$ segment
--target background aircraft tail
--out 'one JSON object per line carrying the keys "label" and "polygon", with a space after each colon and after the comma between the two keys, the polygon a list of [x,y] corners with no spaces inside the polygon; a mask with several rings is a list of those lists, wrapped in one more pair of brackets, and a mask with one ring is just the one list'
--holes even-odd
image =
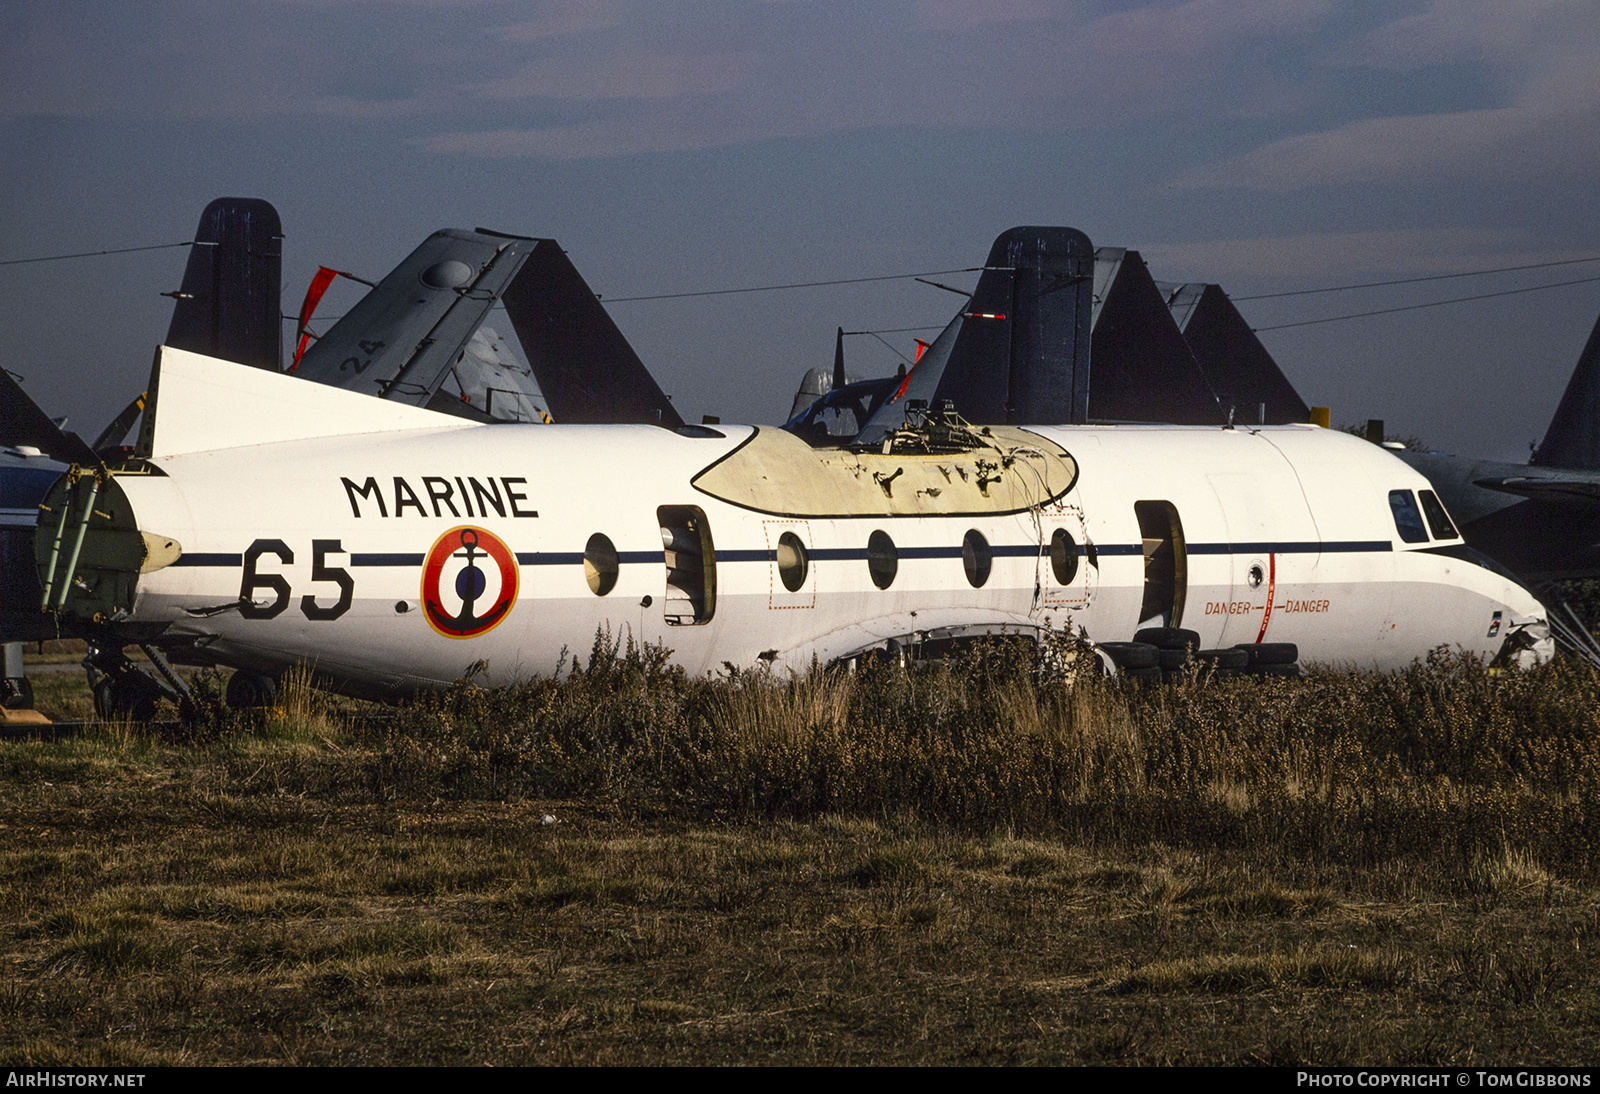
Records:
{"label": "background aircraft tail", "polygon": [[1596,324],[1582,352],[1542,443],[1529,461],[1532,465],[1600,471],[1600,319]]}
{"label": "background aircraft tail", "polygon": [[504,293],[503,303],[556,423],[643,423],[678,428],[683,420],[556,241],[540,239]]}
{"label": "background aircraft tail", "polygon": [[164,344],[211,357],[278,371],[282,370],[280,293],[282,232],[278,213],[269,202],[259,199],[222,197],[210,202],[202,213]]}
{"label": "background aircraft tail", "polygon": [[1089,414],[1091,420],[1161,422],[1181,424],[1221,424],[1227,416],[1138,251],[1107,247],[1096,250]]}
{"label": "background aircraft tail", "polygon": [[943,369],[934,399],[953,399],[957,410],[970,421],[988,423],[1055,423],[1084,421],[1088,413],[1090,336],[1094,247],[1084,232],[1064,227],[1023,226],[1007,230],[995,239],[972,298],[962,314],[963,323]]}
{"label": "background aircraft tail", "polygon": [[1310,421],[1310,410],[1221,287],[1215,284],[1189,283],[1174,285],[1158,285],[1187,344],[1225,414],[1232,408],[1239,424],[1284,424]]}

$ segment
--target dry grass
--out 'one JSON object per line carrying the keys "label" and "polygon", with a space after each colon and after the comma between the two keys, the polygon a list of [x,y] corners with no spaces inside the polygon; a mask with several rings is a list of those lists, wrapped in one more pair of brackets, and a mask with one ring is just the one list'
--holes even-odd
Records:
{"label": "dry grass", "polygon": [[98,725],[73,740],[0,744],[0,1057],[13,1064],[314,1063],[1585,1063],[1600,1046],[1600,980],[1587,956],[1599,938],[1595,676],[1565,665],[1496,675],[1444,656],[1394,678],[1325,673],[1302,681],[1188,681],[1149,690],[1058,682],[1018,652],[983,648],[961,663],[915,671],[698,681],[668,669],[656,653],[596,648],[573,680],[494,693],[465,685],[364,729],[303,681],[286,688],[281,710],[247,720],[217,710],[180,740],[130,724]]}

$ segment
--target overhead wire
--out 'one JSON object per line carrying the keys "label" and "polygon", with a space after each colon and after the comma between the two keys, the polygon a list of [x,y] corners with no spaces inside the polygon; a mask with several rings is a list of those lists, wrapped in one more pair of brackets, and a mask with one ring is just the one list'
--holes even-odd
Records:
{"label": "overhead wire", "polygon": [[900,274],[772,285],[626,297],[600,298],[607,304],[625,302],[663,300],[762,292],[896,280],[982,271],[984,266]]}
{"label": "overhead wire", "polygon": [[1600,281],[1600,275],[1592,277],[1448,299],[1329,317],[1252,328],[1256,333],[1293,328],[1424,309],[1458,303],[1502,297]]}
{"label": "overhead wire", "polygon": [[111,255],[195,246],[217,246],[214,242],[191,241],[104,250],[6,260],[0,260],[0,266],[7,266]]}
{"label": "overhead wire", "polygon": [[[707,297],[846,285],[909,279],[957,293],[963,291],[924,280],[929,277],[983,271],[988,267],[980,266],[908,273],[672,293],[606,298],[596,296],[607,304]],[[1264,294],[1230,297],[1235,303],[1395,286],[1540,269],[1600,261],[1600,255],[1489,268],[1445,274],[1367,282]],[[1340,315],[1253,328],[1257,333],[1419,310],[1451,304],[1495,298],[1600,281],[1600,276]],[[0,267],[197,246],[217,246],[215,242],[190,241],[5,260],[0,260]],[[882,334],[915,332],[938,329],[934,325],[869,331],[851,331],[846,334],[877,336]]]}
{"label": "overhead wire", "polygon": [[1454,273],[1308,289],[1244,296],[1229,296],[1234,302],[1261,300],[1402,285],[1551,267],[1600,261],[1600,255],[1580,258],[1483,269]]}

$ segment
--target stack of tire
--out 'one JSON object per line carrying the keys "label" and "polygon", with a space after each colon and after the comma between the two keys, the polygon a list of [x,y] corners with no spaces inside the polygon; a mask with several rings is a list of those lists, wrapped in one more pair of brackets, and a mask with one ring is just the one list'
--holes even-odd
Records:
{"label": "stack of tire", "polygon": [[1141,680],[1170,680],[1195,663],[1215,675],[1298,676],[1298,647],[1293,643],[1266,643],[1242,644],[1229,648],[1201,649],[1199,632],[1180,628],[1156,627],[1139,630],[1131,642],[1099,642],[1099,649],[1115,666],[1119,675]]}

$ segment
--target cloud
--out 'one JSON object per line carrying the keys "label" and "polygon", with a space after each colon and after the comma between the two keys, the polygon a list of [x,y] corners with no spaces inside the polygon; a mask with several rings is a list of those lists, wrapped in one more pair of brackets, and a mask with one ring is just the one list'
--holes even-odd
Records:
{"label": "cloud", "polygon": [[917,7],[919,22],[923,28],[939,30],[958,30],[1000,23],[1041,20],[1060,17],[1068,7],[1059,0],[918,0]]}
{"label": "cloud", "polygon": [[1117,56],[1136,55],[1196,55],[1212,52],[1236,40],[1268,34],[1299,33],[1313,29],[1333,8],[1332,0],[1191,0],[1174,6],[1142,6],[1104,16],[1090,23],[1085,32],[1085,43],[1093,52]]}
{"label": "cloud", "polygon": [[1337,63],[1403,70],[1462,60],[1496,63],[1515,62],[1541,54],[1572,31],[1593,23],[1593,0],[1521,0],[1513,4],[1498,0],[1432,0],[1427,9],[1394,21],[1356,39],[1334,52],[1331,59]]}
{"label": "cloud", "polygon": [[753,51],[719,54],[650,53],[642,51],[591,58],[554,56],[529,64],[518,75],[478,85],[475,90],[488,99],[550,98],[592,100],[627,99],[657,99],[728,92],[746,81],[755,70],[760,56]]}
{"label": "cloud", "polygon": [[1283,138],[1227,161],[1190,170],[1178,178],[1179,185],[1288,191],[1308,186],[1449,179],[1524,180],[1600,176],[1600,82],[1595,75],[1595,57],[1600,55],[1600,7],[1587,0],[1532,0],[1526,5],[1503,5],[1474,0],[1436,0],[1426,12],[1398,20],[1330,54],[1331,65],[1423,69],[1436,64],[1472,62],[1489,85],[1503,84],[1502,104],[1472,109],[1357,119],[1329,129]]}
{"label": "cloud", "polygon": [[550,38],[614,27],[621,21],[614,0],[549,0],[533,18],[500,28],[497,33],[504,40],[514,42],[532,42]]}

